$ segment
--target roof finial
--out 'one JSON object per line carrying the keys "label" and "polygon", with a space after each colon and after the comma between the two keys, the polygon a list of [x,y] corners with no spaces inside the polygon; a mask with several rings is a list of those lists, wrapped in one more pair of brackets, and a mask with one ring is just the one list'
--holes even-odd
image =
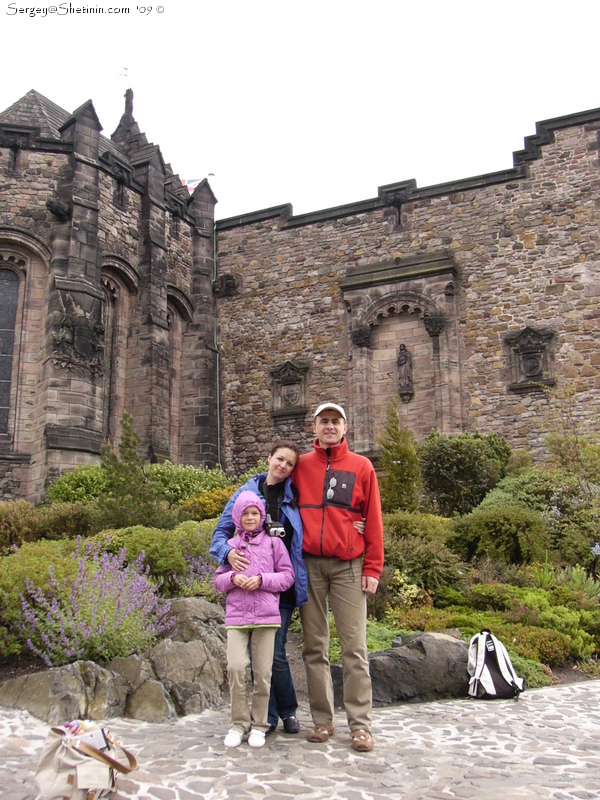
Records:
{"label": "roof finial", "polygon": [[133,116],[133,92],[130,88],[125,91],[125,114],[129,116]]}

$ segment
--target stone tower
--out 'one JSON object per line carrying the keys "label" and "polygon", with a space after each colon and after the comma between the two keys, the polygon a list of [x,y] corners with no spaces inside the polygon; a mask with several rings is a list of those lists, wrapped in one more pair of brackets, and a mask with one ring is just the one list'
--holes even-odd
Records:
{"label": "stone tower", "polygon": [[160,148],[148,141],[133,118],[133,95],[129,89],[121,121],[110,140],[101,135],[101,125],[91,100],[70,114],[33,90],[0,115],[0,323],[2,346],[0,356],[0,496],[40,499],[50,479],[65,468],[97,461],[102,442],[118,440],[118,422],[125,409],[131,413],[148,459],[213,466],[217,461],[216,366],[213,295],[214,209],[216,200],[207,181],[200,183],[191,195],[164,160]]}

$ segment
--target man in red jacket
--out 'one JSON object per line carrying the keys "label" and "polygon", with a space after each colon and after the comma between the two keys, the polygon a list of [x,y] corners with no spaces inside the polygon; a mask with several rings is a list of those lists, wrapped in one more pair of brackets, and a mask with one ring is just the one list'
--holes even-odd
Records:
{"label": "man in red jacket", "polygon": [[[308,576],[308,603],[300,608],[304,639],[303,656],[306,670],[309,699],[314,726],[307,736],[310,742],[326,742],[333,733],[334,699],[328,654],[329,646],[328,601],[334,618],[342,652],[344,703],[354,749],[360,752],[372,750],[374,745],[371,730],[372,692],[366,638],[366,596],[377,591],[384,555],[382,517],[377,477],[369,459],[349,451],[345,436],[348,427],[344,408],[334,403],[322,403],[315,412],[313,426],[316,437],[313,452],[301,456],[293,476],[300,498],[299,507],[303,524],[303,550]],[[364,519],[364,533],[360,533],[353,525]]]}

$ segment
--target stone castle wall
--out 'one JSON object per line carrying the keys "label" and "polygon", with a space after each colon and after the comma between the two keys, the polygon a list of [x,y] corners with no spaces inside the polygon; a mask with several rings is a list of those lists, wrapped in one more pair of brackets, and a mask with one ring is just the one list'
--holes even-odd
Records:
{"label": "stone castle wall", "polygon": [[[305,414],[283,423],[302,446],[309,446],[311,409],[325,398],[341,402],[350,411],[350,438],[363,453],[375,451],[385,404],[399,395],[397,357],[400,343],[412,353],[413,396],[401,405],[401,419],[421,438],[431,430],[495,432],[506,437],[514,448],[543,453],[546,399],[538,385],[576,383],[583,404],[600,409],[600,262],[599,252],[600,190],[598,119],[557,124],[534,154],[515,154],[515,168],[506,173],[420,190],[411,182],[382,187],[377,200],[294,218],[286,207],[218,223],[218,275],[238,281],[238,290],[218,303],[224,443],[228,464],[246,468],[283,429],[280,417],[274,414],[272,369],[286,361],[307,363]],[[440,314],[443,330],[429,334]],[[543,350],[543,371],[537,366]],[[522,331],[526,340],[514,341]],[[522,374],[533,364],[532,375]]]}

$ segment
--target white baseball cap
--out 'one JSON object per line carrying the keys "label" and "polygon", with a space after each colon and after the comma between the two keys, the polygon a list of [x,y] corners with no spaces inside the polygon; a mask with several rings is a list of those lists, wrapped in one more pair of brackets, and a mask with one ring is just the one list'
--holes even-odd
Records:
{"label": "white baseball cap", "polygon": [[314,418],[315,418],[327,410],[335,410],[346,422],[347,420],[346,415],[344,409],[340,405],[333,403],[322,403],[316,410],[314,414]]}

